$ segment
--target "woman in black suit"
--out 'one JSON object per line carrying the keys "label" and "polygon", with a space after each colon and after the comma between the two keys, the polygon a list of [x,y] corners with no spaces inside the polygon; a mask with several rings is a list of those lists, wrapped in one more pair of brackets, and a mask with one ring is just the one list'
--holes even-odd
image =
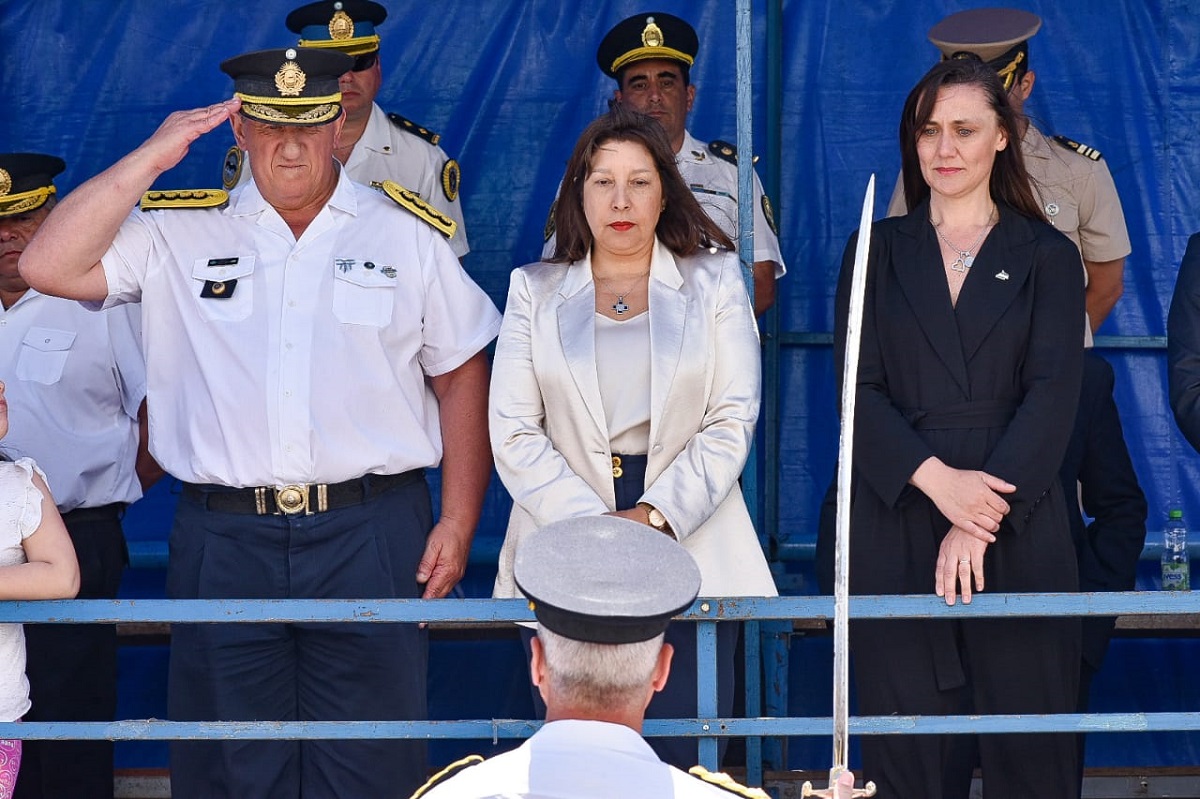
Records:
{"label": "woman in black suit", "polygon": [[[1045,222],[1022,163],[1015,115],[995,73],[975,59],[946,61],[934,67],[913,89],[905,104],[899,132],[909,215],[877,223],[872,236],[859,370],[855,443],[855,490],[851,514],[851,590],[858,594],[922,594],[933,591],[950,605],[985,588],[1002,592],[1077,591],[1076,562],[1058,470],[1068,441],[1080,389],[1084,292],[1079,250]],[[857,621],[851,628],[859,706],[863,715],[1073,713],[1078,679],[1079,623],[1077,619]],[[881,797],[967,797],[970,748],[948,736],[911,735],[863,738],[864,770],[879,784]],[[1072,735],[981,735],[979,752],[989,796],[1033,798],[1069,796],[1076,787],[1076,754]],[[846,249],[838,293],[836,330],[845,331],[854,238]],[[845,341],[839,334],[836,347],[839,370]]]}

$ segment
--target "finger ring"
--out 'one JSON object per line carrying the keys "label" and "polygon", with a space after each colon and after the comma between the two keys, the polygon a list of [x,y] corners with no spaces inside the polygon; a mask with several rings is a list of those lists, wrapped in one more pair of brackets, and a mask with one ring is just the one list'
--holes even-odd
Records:
{"label": "finger ring", "polygon": [[959,561],[960,564],[969,564],[971,563],[971,559],[969,558],[960,558]]}

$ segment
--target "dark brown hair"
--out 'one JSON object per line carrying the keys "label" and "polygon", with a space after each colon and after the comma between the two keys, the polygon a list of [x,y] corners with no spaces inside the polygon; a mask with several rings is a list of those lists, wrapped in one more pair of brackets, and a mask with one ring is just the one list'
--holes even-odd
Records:
{"label": "dark brown hair", "polygon": [[917,139],[932,115],[941,87],[963,85],[976,86],[984,92],[989,105],[996,114],[999,126],[1006,136],[1009,145],[996,153],[989,183],[989,194],[995,202],[1009,205],[1024,216],[1045,221],[1044,212],[1035,198],[1022,156],[1019,119],[996,72],[972,54],[938,63],[926,73],[909,94],[905,102],[899,128],[903,181],[907,210],[911,211],[929,198],[931,191],[922,174],[917,151]]}
{"label": "dark brown hair", "polygon": [[677,256],[689,256],[698,249],[716,246],[729,250],[734,250],[733,242],[705,213],[680,175],[675,160],[675,156],[661,125],[655,119],[619,105],[589,124],[581,135],[568,162],[554,212],[554,220],[557,238],[554,256],[548,260],[555,263],[566,263],[581,260],[591,248],[593,237],[583,210],[583,186],[591,172],[595,152],[608,142],[633,142],[641,144],[650,153],[660,178],[665,206],[654,229],[658,238]]}

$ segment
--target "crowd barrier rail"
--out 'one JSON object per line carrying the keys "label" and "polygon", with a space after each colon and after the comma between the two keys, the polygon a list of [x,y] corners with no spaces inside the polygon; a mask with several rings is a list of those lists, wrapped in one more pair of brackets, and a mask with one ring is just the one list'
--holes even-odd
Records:
{"label": "crowd barrier rail", "polygon": [[[533,619],[526,601],[481,599],[406,600],[329,599],[325,600],[137,600],[0,601],[0,622],[43,623],[238,623],[321,622],[370,623],[423,622],[503,625]],[[697,737],[700,764],[716,768],[718,737],[747,738],[747,782],[760,785],[763,774],[762,740],[792,736],[832,736],[832,718],[762,715],[762,646],[747,646],[746,718],[722,718],[717,715],[715,652],[717,622],[745,621],[747,641],[762,641],[769,627],[798,620],[830,621],[834,612],[832,597],[793,596],[770,598],[700,598],[679,618],[698,623],[698,717],[646,721],[644,735]],[[380,737],[434,739],[519,739],[534,734],[541,722],[517,719],[293,722],[259,721],[190,722],[143,719],[106,722],[0,722],[0,738],[148,740],[207,739],[359,739]],[[951,607],[935,596],[852,596],[849,607],[851,619],[935,619],[1151,615],[1159,618],[1200,614],[1200,592],[1108,592],[1098,593],[984,594]],[[1200,712],[850,717],[852,735],[972,733],[1133,732],[1200,730]]]}

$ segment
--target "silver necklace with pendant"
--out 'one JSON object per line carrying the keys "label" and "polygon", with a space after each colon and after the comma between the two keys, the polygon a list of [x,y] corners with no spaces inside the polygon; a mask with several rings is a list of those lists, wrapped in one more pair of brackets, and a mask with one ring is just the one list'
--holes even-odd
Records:
{"label": "silver necklace with pendant", "polygon": [[625,303],[625,297],[631,293],[637,288],[640,281],[648,276],[649,272],[637,277],[634,284],[624,291],[613,291],[608,288],[609,282],[607,279],[599,278],[596,279],[605,286],[605,291],[616,298],[616,302],[610,306],[617,315],[621,316],[631,310],[631,306]]}
{"label": "silver necklace with pendant", "polygon": [[970,247],[963,249],[951,242],[940,230],[940,224],[933,224],[936,233],[940,240],[959,256],[951,263],[950,268],[956,272],[965,272],[971,268],[975,259],[974,253],[988,232],[994,225],[989,214],[989,221],[983,228],[977,238]]}

